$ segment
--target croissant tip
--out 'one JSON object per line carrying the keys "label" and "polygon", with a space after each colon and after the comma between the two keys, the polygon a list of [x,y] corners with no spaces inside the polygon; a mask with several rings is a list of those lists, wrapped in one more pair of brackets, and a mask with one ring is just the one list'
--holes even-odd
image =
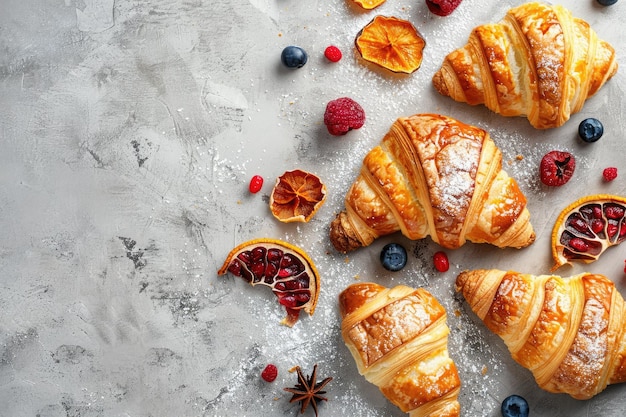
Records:
{"label": "croissant tip", "polygon": [[522,249],[528,247],[534,243],[536,239],[536,235],[534,231],[532,231],[532,233],[528,236],[527,240],[520,245],[517,249]]}
{"label": "croissant tip", "polygon": [[358,240],[351,236],[351,231],[346,229],[346,223],[343,218],[347,216],[346,211],[339,212],[331,223],[330,228],[330,240],[334,248],[339,252],[344,254],[362,246],[362,245]]}
{"label": "croissant tip", "polygon": [[433,75],[432,82],[436,90],[441,94],[445,96],[449,96],[449,91],[445,82],[445,80],[441,72],[441,70],[439,70]]}
{"label": "croissant tip", "polygon": [[455,290],[456,292],[460,292],[464,286],[466,281],[468,277],[469,271],[467,270],[463,270],[465,271],[460,272],[455,281]]}

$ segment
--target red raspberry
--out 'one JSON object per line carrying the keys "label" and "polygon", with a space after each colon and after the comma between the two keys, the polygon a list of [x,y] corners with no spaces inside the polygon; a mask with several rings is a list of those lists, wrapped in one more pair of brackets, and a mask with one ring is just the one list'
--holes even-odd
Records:
{"label": "red raspberry", "polygon": [[254,175],[251,179],[249,186],[249,191],[252,193],[256,193],[260,191],[262,187],[264,179],[259,175]]}
{"label": "red raspberry", "polygon": [[444,272],[448,271],[449,267],[449,261],[447,256],[445,252],[441,251],[437,252],[433,255],[433,260],[435,268],[440,272]]}
{"label": "red raspberry", "polygon": [[617,178],[618,172],[617,168],[615,167],[608,167],[603,170],[603,176],[604,180],[608,182],[613,180]]}
{"label": "red raspberry", "polygon": [[342,54],[341,50],[337,47],[333,45],[329,46],[325,49],[324,54],[327,59],[332,62],[337,62],[342,59]]}
{"label": "red raspberry", "polygon": [[462,0],[426,0],[426,4],[429,10],[434,14],[441,16],[446,16],[450,14],[458,7]]}
{"label": "red raspberry", "polygon": [[570,152],[552,151],[546,154],[542,159],[540,165],[540,178],[543,184],[550,186],[559,186],[563,185],[569,181],[573,174],[575,169],[575,158]]}
{"label": "red raspberry", "polygon": [[278,370],[276,366],[272,364],[268,364],[262,372],[261,375],[262,379],[266,381],[267,382],[272,382],[276,379],[278,374]]}
{"label": "red raspberry", "polygon": [[365,113],[362,107],[355,101],[347,97],[343,97],[330,101],[327,105],[324,116],[324,123],[327,127],[328,131],[331,135],[338,136],[345,135],[348,131],[362,127],[365,121]]}

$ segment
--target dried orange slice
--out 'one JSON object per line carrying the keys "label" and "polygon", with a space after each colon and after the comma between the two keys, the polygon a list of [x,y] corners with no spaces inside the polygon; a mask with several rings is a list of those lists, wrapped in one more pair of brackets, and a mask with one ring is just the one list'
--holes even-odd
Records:
{"label": "dried orange slice", "polygon": [[370,10],[375,8],[379,6],[387,0],[353,0],[353,1],[364,9]]}
{"label": "dried orange slice", "polygon": [[301,170],[298,169],[286,172],[278,178],[272,192],[270,199],[270,207],[273,215],[282,222],[308,222],[324,203],[326,196],[326,187],[317,175]]}
{"label": "dried orange slice", "polygon": [[285,307],[287,315],[280,323],[291,327],[298,321],[299,315],[302,310],[310,315],[314,313],[318,298],[320,285],[320,277],[312,260],[302,249],[281,240],[266,238],[261,238],[248,241],[237,246],[228,255],[223,265],[218,271],[218,276],[229,272],[244,279],[252,285],[264,285],[270,287],[278,299],[279,303]]}
{"label": "dried orange slice", "polygon": [[362,58],[397,73],[412,73],[420,67],[423,57],[423,50],[426,44],[424,39],[414,26],[408,21],[394,17],[389,17],[378,15],[358,33],[355,41],[356,47]]}
{"label": "dried orange slice", "polygon": [[558,217],[552,230],[552,254],[555,261],[554,270],[573,261],[578,261],[586,263],[590,263],[598,259],[607,248],[619,244],[626,239],[626,197],[603,194],[585,196],[577,200],[565,208]]}

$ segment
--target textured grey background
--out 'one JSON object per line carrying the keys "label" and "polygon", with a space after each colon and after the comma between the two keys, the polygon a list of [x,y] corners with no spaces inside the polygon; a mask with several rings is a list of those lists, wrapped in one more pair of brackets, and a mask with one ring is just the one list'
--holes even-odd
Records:
{"label": "textured grey background", "polygon": [[[431,16],[422,1],[389,0],[376,11],[364,12],[346,0],[307,1],[285,0],[150,0],[0,0],[0,416],[296,416],[298,408],[281,388],[295,384],[295,375],[287,370],[298,364],[307,372],[318,362],[321,377],[333,376],[320,416],[403,416],[360,376],[340,336],[336,296],[354,280],[427,287],[449,311],[450,351],[464,380],[461,398],[464,416],[499,416],[499,402],[512,392],[527,396],[534,416],[624,416],[624,386],[611,387],[592,400],[582,402],[538,390],[530,375],[511,360],[502,344],[478,324],[451,288],[457,273],[463,269],[491,267],[541,274],[550,271],[550,232],[558,211],[575,198],[598,191],[625,195],[623,69],[563,127],[549,131],[534,131],[524,119],[504,119],[485,110],[456,103],[435,93],[429,81],[445,55],[463,44],[473,26],[500,19],[518,0],[465,0],[449,18]],[[531,247],[517,252],[470,244],[449,254],[452,266],[445,275],[434,271],[430,259],[437,247],[429,240],[414,243],[394,235],[346,257],[335,252],[327,240],[328,224],[339,210],[364,154],[375,145],[397,117],[420,112],[439,112],[488,129],[504,153],[505,167],[527,194],[538,241]],[[230,248],[256,237],[275,237],[300,246],[315,260],[322,275],[322,290],[316,313],[290,329],[278,324],[284,313],[268,290],[250,287],[239,278],[215,276]],[[410,76],[391,76],[362,64],[352,47],[355,34],[377,13],[409,19],[428,41],[422,67]],[[295,167],[316,172],[328,186],[328,200],[309,224],[279,224],[267,209],[274,178]],[[616,47],[620,61],[626,53],[622,34],[626,3],[602,9],[594,0],[562,1]],[[364,127],[341,138],[329,137],[321,120],[326,102],[341,96],[350,96],[363,106],[368,117]],[[575,177],[565,186],[554,190],[540,185],[536,170],[541,156],[550,149],[570,150],[579,158]],[[626,247],[615,247],[596,264],[559,269],[564,276],[586,269],[611,275],[624,295]],[[411,252],[407,268],[395,275],[382,270],[377,259],[381,246],[390,241],[402,242]],[[579,120],[591,116],[602,118],[607,134],[595,145],[582,145],[575,136]],[[280,51],[289,44],[301,45],[309,54],[309,63],[295,72],[280,66]],[[270,361],[280,367],[278,380],[269,385],[259,378],[260,370]],[[342,61],[333,65],[323,59],[323,49],[333,43],[345,52]],[[619,180],[604,185],[600,171],[611,164],[622,170]],[[246,184],[255,173],[267,180],[260,194],[249,195]]]}

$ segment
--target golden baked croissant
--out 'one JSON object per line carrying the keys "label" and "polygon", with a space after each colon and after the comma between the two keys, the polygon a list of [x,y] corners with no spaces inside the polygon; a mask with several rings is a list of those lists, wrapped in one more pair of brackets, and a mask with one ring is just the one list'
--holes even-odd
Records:
{"label": "golden baked croissant", "polygon": [[500,22],[476,27],[472,32],[466,45],[448,55],[433,79],[434,86],[442,94],[460,102],[466,102],[472,105],[483,104],[491,110],[504,116],[526,116],[534,127],[541,129],[561,126],[575,113],[581,109],[586,99],[596,93],[606,81],[616,73],[617,65],[614,48],[599,38],[586,21],[572,16],[568,10],[561,6],[552,6],[540,3],[527,3],[510,10]]}
{"label": "golden baked croissant", "polygon": [[377,237],[399,231],[410,240],[421,239],[429,235],[436,242],[445,248],[458,248],[468,240],[479,243],[486,242],[501,247],[525,247],[534,241],[535,234],[529,221],[530,215],[526,207],[526,199],[515,180],[509,177],[501,168],[502,154],[486,131],[444,116],[433,114],[420,114],[405,118],[398,118],[380,144],[370,151],[364,158],[360,173],[345,197],[345,208],[333,221],[330,228],[330,240],[337,250],[344,253],[372,243]]}
{"label": "golden baked croissant", "polygon": [[551,275],[536,276],[509,271],[491,270],[464,271],[456,279],[456,289],[462,293],[471,308],[490,330],[501,337],[511,353],[514,360],[532,372],[538,385],[547,392],[566,393],[577,399],[588,399],[605,389],[607,385],[626,381],[626,312],[623,299],[611,280],[602,275],[583,273],[567,278]]}
{"label": "golden baked croissant", "polygon": [[430,416],[435,417],[451,417],[460,415],[460,405],[457,400],[460,389],[460,382],[456,366],[448,354],[447,345],[449,329],[446,323],[447,315],[442,305],[425,289],[415,289],[401,285],[390,289],[374,283],[359,283],[350,285],[339,295],[339,303],[342,319],[341,330],[344,341],[355,360],[360,374],[377,386],[390,401],[412,417]]}

